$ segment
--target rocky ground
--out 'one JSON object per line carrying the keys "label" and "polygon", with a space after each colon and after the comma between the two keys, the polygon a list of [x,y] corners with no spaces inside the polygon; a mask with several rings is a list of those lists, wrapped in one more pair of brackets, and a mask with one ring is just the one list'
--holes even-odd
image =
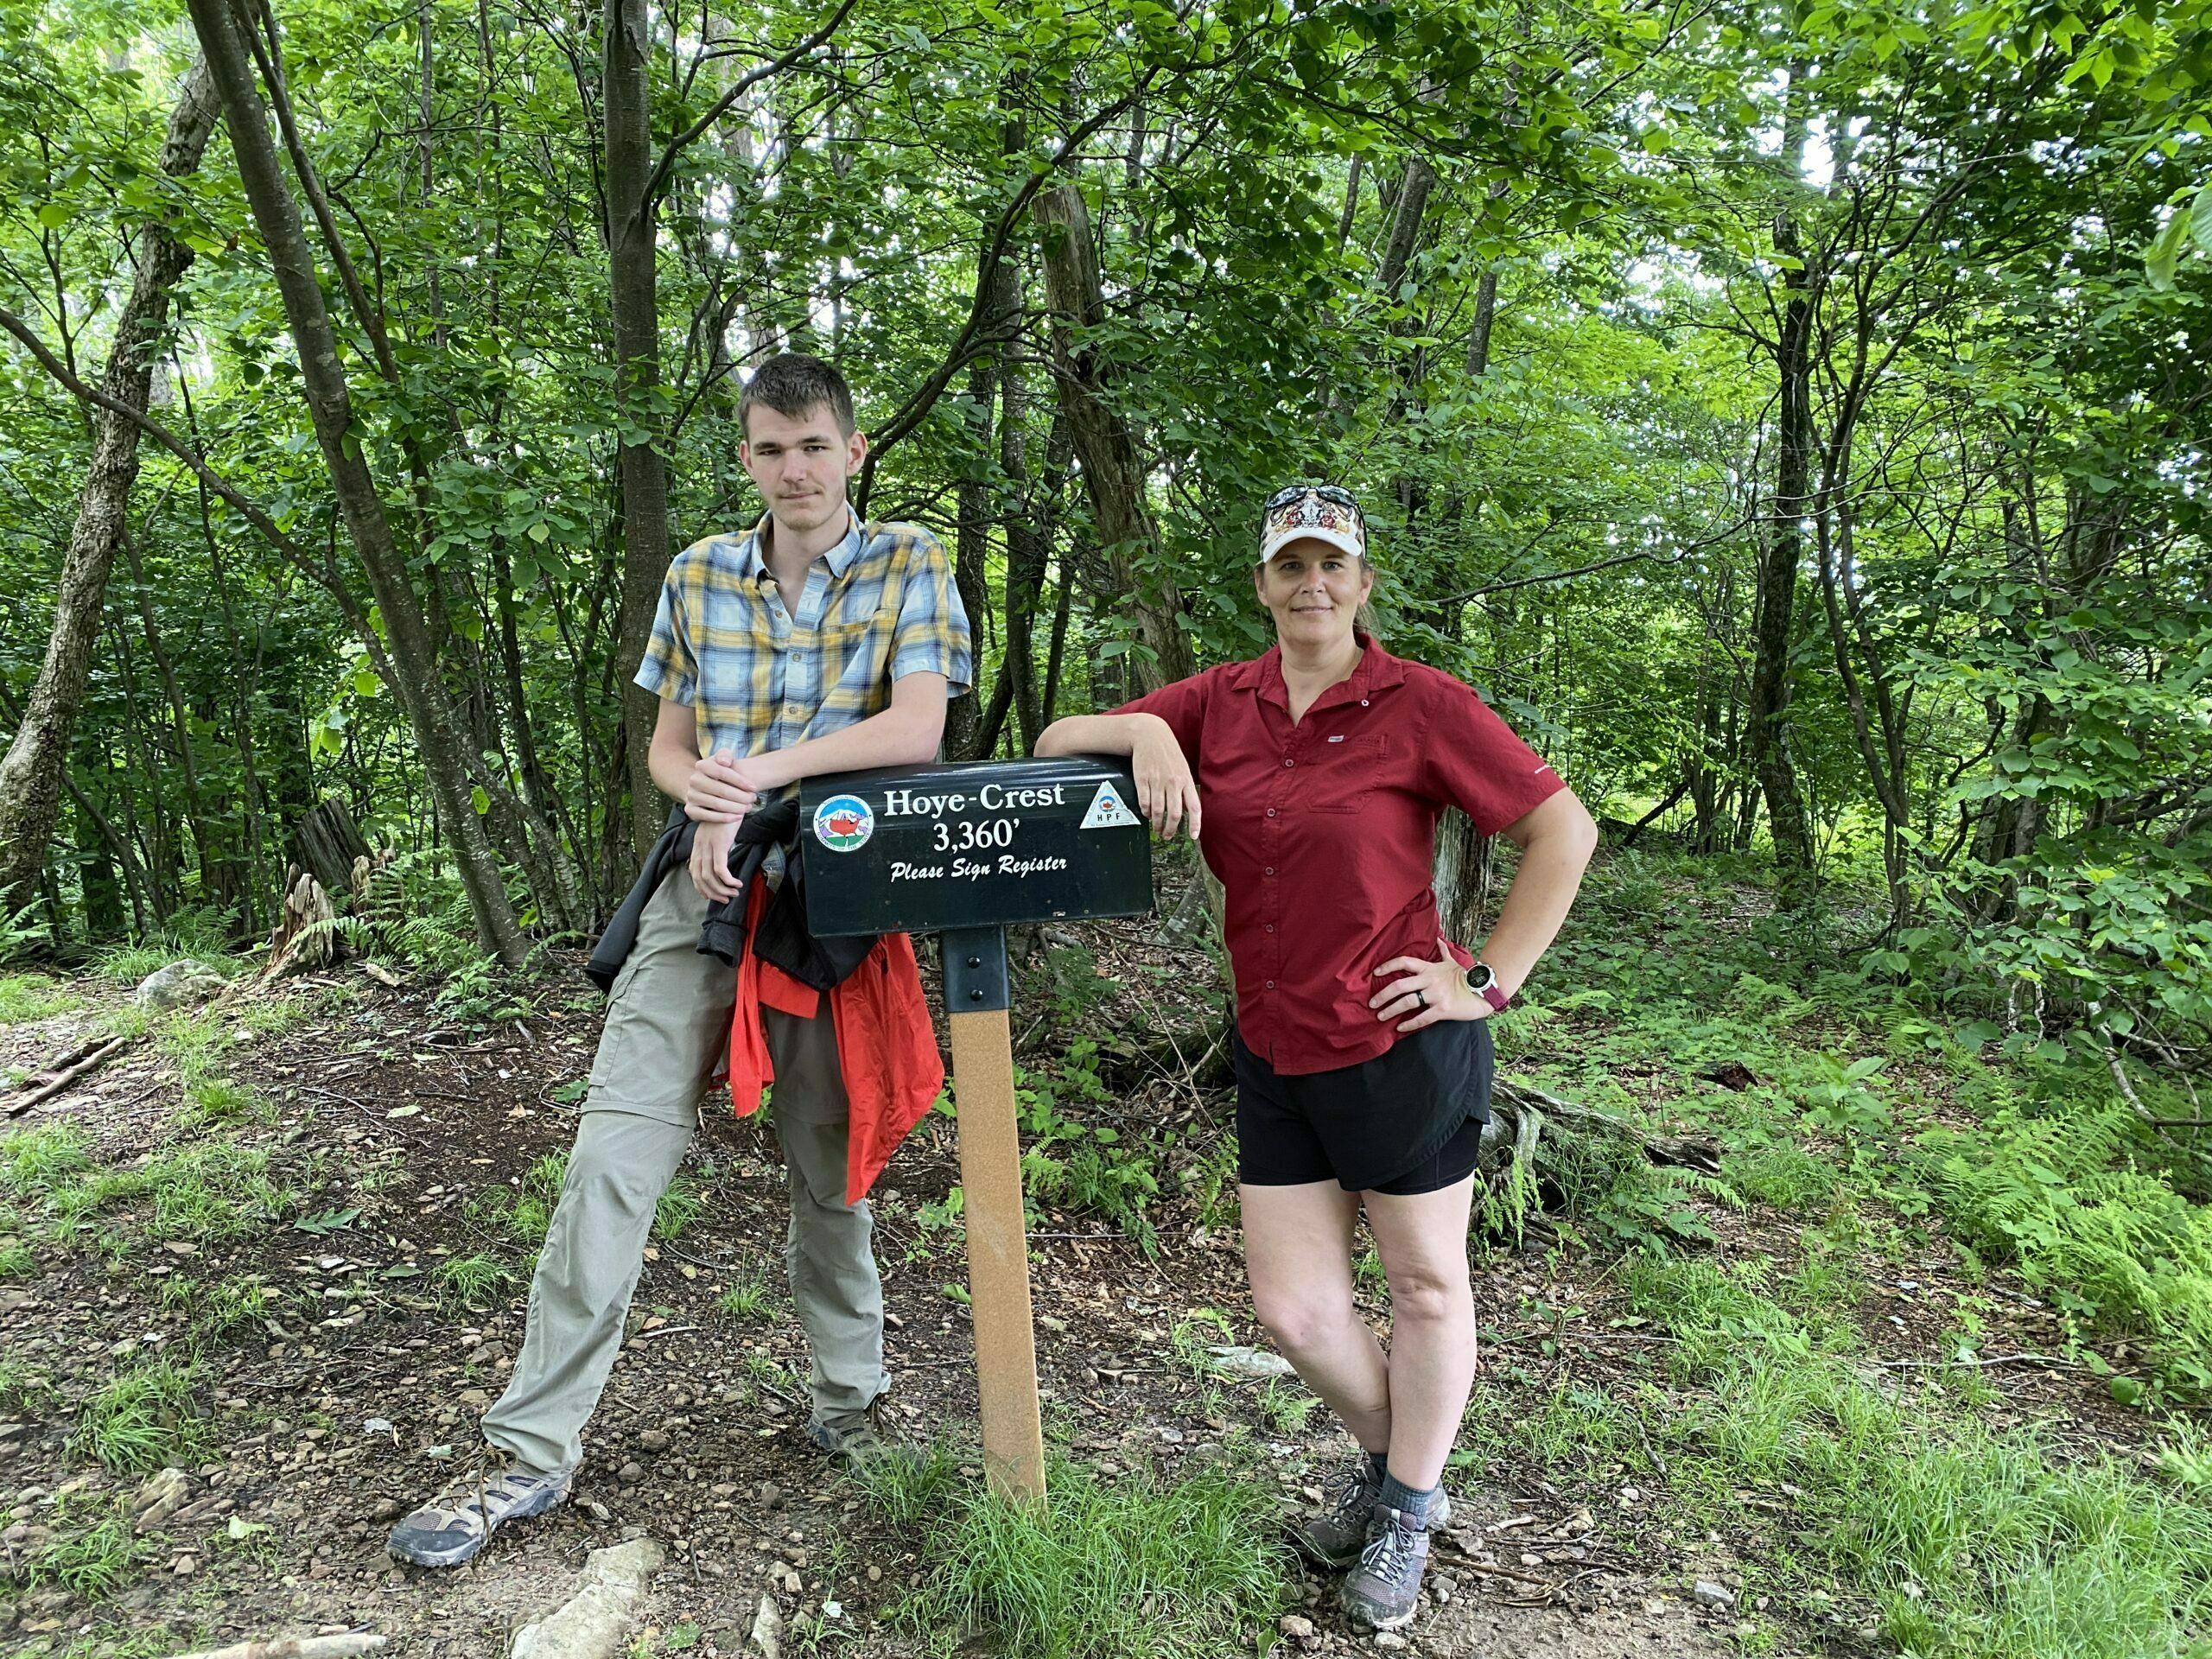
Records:
{"label": "rocky ground", "polygon": [[[636,1295],[630,1337],[593,1427],[574,1503],[505,1534],[470,1567],[434,1573],[393,1564],[382,1542],[391,1520],[454,1476],[521,1342],[528,1260],[508,1217],[533,1192],[533,1166],[567,1145],[595,1034],[598,1000],[554,981],[523,1011],[442,1009],[413,985],[385,986],[352,970],[217,1003],[220,1072],[257,1103],[217,1122],[187,1102],[196,1061],[156,1037],[0,1128],[0,1164],[16,1135],[62,1123],[82,1131],[99,1164],[160,1170],[163,1181],[59,1244],[18,1198],[19,1273],[0,1287],[6,1355],[0,1463],[9,1579],[0,1580],[0,1652],[162,1655],[252,1637],[374,1630],[402,1656],[490,1656],[574,1591],[589,1551],[645,1536],[666,1548],[632,1652],[747,1652],[765,1598],[777,1609],[786,1651],[909,1654],[922,1644],[885,1617],[916,1580],[915,1548],[804,1443],[804,1346],[781,1295],[781,1168],[767,1128],[712,1106]],[[1262,1351],[1233,1238],[1208,1228],[1203,1169],[1217,1168],[1225,1096],[1130,1044],[1135,1071],[1105,1109],[1173,1118],[1190,1160],[1158,1205],[1153,1253],[1086,1212],[1047,1213],[1033,1238],[1041,1379],[1051,1437],[1108,1478],[1145,1465],[1167,1475],[1229,1451],[1278,1486],[1286,1509],[1316,1499],[1348,1444],[1256,1359],[1208,1355],[1236,1344]],[[1288,1650],[1512,1654],[1524,1659],[1793,1649],[1801,1638],[1738,1596],[1730,1541],[1661,1535],[1651,1496],[1629,1480],[1561,1486],[1532,1466],[1461,1491],[1422,1618],[1403,1639],[1350,1630],[1313,1579],[1277,1634]],[[976,1400],[959,1229],[943,1207],[957,1171],[950,1120],[932,1116],[879,1184],[878,1238],[890,1310],[894,1417],[912,1436],[973,1445]],[[1477,1282],[1491,1364],[1601,1386],[1638,1364],[1638,1332],[1605,1328],[1603,1274],[1529,1256],[1495,1263]],[[166,1420],[190,1454],[153,1477],[103,1467],[83,1431],[86,1402],[118,1373],[191,1355]],[[24,1075],[79,1043],[124,993],[76,984],[73,1007],[0,1029],[0,1066]],[[111,1515],[120,1566],[111,1586],[28,1584],[20,1567],[89,1516]],[[1173,995],[1157,939],[1134,924],[1091,940],[1128,982]],[[232,1169],[231,1185],[174,1163],[176,1147],[234,1147],[279,1194],[274,1202]],[[1091,1011],[1139,1037],[1166,1017],[1130,1005]],[[1898,1351],[1916,1351],[1906,1293],[1868,1314],[1897,1322]],[[194,1220],[198,1179],[247,1220]],[[1481,1385],[1474,1410],[1512,1410],[1511,1390]],[[1719,1249],[1771,1251],[1789,1241],[1741,1234]],[[280,994],[292,1015],[251,1017]]]}

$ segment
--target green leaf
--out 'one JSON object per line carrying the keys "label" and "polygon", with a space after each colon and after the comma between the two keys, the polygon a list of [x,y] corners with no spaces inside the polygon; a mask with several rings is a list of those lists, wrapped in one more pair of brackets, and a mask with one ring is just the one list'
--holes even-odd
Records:
{"label": "green leaf", "polygon": [[491,804],[490,796],[481,785],[473,786],[471,798],[474,810],[480,817],[487,813]]}
{"label": "green leaf", "polygon": [[358,1208],[341,1211],[329,1210],[315,1216],[298,1218],[293,1224],[294,1229],[320,1237],[340,1229],[350,1227],[361,1213]]}
{"label": "green leaf", "polygon": [[2194,213],[2176,212],[2145,255],[2145,268],[2150,285],[2157,291],[2168,291],[2174,287],[2175,270]]}
{"label": "green leaf", "polygon": [[2190,234],[2200,251],[2212,255],[2212,183],[2209,183],[2199,190],[2186,216],[2190,226]]}
{"label": "green leaf", "polygon": [[74,216],[74,210],[66,204],[56,201],[48,201],[37,207],[35,217],[39,224],[48,229],[60,229]]}

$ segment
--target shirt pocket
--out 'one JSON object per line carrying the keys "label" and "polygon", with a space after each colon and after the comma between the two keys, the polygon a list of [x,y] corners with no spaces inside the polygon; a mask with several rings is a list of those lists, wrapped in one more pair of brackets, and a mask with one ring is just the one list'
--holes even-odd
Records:
{"label": "shirt pocket", "polygon": [[883,677],[889,636],[874,617],[826,623],[816,631],[815,640],[820,657],[822,685],[825,692],[833,688],[850,690],[869,687]]}
{"label": "shirt pocket", "polygon": [[1287,802],[1291,810],[1323,813],[1352,813],[1362,809],[1378,783],[1389,753],[1388,735],[1347,736],[1341,741],[1319,743],[1294,779]]}

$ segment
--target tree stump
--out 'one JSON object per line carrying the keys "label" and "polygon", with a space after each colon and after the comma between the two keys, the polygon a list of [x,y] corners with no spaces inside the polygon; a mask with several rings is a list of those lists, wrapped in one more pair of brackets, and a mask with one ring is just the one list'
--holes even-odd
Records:
{"label": "tree stump", "polygon": [[343,954],[340,936],[328,925],[335,920],[335,910],[328,893],[315,876],[296,864],[288,867],[286,892],[272,936],[270,960],[264,978],[274,979],[329,966]]}
{"label": "tree stump", "polygon": [[371,856],[371,850],[344,800],[327,795],[300,819],[296,830],[296,849],[300,865],[313,874],[325,892],[338,893],[354,889],[356,866]]}

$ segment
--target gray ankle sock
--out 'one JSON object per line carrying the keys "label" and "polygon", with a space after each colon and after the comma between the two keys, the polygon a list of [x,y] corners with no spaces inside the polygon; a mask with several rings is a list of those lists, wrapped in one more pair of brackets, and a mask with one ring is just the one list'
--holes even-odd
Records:
{"label": "gray ankle sock", "polygon": [[1386,1470],[1377,1501],[1380,1505],[1401,1511],[1425,1528],[1442,1493],[1440,1485],[1427,1489],[1412,1489]]}

